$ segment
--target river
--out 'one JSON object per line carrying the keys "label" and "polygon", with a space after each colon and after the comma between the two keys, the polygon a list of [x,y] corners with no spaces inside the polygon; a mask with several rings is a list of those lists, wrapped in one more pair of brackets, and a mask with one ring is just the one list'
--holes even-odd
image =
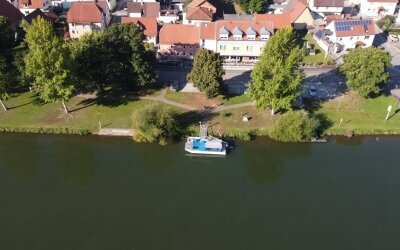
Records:
{"label": "river", "polygon": [[117,138],[0,134],[0,249],[9,250],[19,249],[28,250],[124,249],[207,250],[305,249],[309,250],[368,249],[399,249],[400,203],[400,138],[376,137],[333,140],[325,144],[281,144],[262,138],[249,142],[236,142],[235,149],[225,158],[196,157],[184,155],[182,143],[172,144],[164,147],[150,144],[137,144],[126,138]]}

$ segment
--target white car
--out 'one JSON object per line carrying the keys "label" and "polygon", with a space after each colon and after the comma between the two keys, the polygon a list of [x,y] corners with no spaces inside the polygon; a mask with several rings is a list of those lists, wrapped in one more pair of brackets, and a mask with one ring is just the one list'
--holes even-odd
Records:
{"label": "white car", "polygon": [[315,86],[310,86],[308,90],[309,91],[309,95],[312,97],[316,97],[317,95],[317,91]]}

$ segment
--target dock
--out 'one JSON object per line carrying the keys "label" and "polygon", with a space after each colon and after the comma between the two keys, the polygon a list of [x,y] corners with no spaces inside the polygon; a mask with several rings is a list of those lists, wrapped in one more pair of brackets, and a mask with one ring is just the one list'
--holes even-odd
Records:
{"label": "dock", "polygon": [[104,136],[115,136],[128,137],[132,137],[134,132],[134,130],[132,129],[127,129],[109,128],[101,128],[97,134],[97,135]]}

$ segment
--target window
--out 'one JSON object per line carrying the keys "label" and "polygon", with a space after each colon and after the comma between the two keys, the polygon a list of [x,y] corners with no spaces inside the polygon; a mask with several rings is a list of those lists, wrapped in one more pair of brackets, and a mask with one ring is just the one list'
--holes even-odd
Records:
{"label": "window", "polygon": [[186,48],[185,44],[184,46],[183,44],[183,48]]}
{"label": "window", "polygon": [[247,46],[246,50],[248,51],[252,51],[253,49],[253,47],[251,46]]}
{"label": "window", "polygon": [[350,37],[350,40],[353,40],[353,37]]}
{"label": "window", "polygon": [[339,41],[342,41],[342,38],[339,38]]}
{"label": "window", "polygon": [[261,38],[261,40],[268,40],[269,39],[269,35],[262,35]]}
{"label": "window", "polygon": [[222,40],[227,40],[228,39],[228,35],[222,34],[220,36],[221,41]]}
{"label": "window", "polygon": [[363,38],[368,39],[369,39],[370,36],[366,36]]}
{"label": "window", "polygon": [[234,40],[241,40],[242,38],[242,36],[240,35],[234,35]]}
{"label": "window", "polygon": [[220,50],[226,50],[226,45],[220,45]]}
{"label": "window", "polygon": [[255,35],[248,35],[247,38],[249,40],[255,40]]}
{"label": "window", "polygon": [[75,34],[75,32],[76,31],[72,30],[72,34]]}
{"label": "window", "polygon": [[29,11],[25,11],[25,14],[28,15],[29,13]]}
{"label": "window", "polygon": [[235,46],[234,45],[233,50],[236,51],[240,50],[240,47]]}
{"label": "window", "polygon": [[171,56],[174,56],[174,52],[171,52]]}

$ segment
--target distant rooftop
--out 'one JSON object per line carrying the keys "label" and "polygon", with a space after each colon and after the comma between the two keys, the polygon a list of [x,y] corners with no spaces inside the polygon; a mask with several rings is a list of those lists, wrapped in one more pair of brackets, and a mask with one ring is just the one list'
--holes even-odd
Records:
{"label": "distant rooftop", "polygon": [[245,15],[229,14],[224,14],[223,17],[224,20],[242,20],[249,21],[254,19],[254,16],[252,15]]}

